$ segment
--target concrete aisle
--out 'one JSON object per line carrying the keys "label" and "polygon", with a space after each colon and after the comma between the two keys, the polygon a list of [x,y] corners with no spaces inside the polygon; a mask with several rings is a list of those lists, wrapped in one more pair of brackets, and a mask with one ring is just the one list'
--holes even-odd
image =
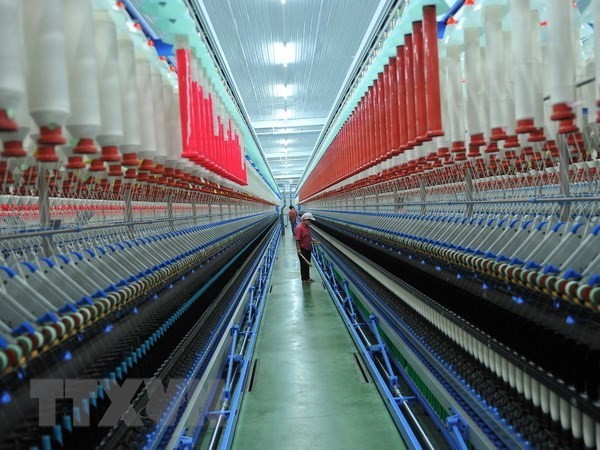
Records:
{"label": "concrete aisle", "polygon": [[267,299],[254,357],[259,360],[250,391],[245,394],[232,448],[243,449],[399,449],[405,447],[372,380],[366,382],[355,360],[356,349],[335,306],[323,286],[317,270],[312,267],[310,276],[318,282],[303,286],[300,280],[299,265],[293,241],[288,228],[280,246],[272,280],[273,288]]}

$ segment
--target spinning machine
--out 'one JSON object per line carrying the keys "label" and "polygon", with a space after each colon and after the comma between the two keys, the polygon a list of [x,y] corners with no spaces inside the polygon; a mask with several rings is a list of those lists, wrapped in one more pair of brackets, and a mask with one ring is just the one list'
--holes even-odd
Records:
{"label": "spinning machine", "polygon": [[[365,371],[375,383],[404,443],[411,448],[600,448],[600,32],[600,1],[551,0],[415,0],[387,2],[388,16],[366,59],[324,129],[295,194],[301,209],[315,214],[314,235],[323,243],[313,250],[313,261],[356,346]],[[0,0],[0,170],[0,448],[230,448],[244,394],[253,376],[251,362],[281,235],[280,196],[257,140],[187,0],[140,0],[134,3],[109,0]],[[171,54],[156,47],[163,42],[173,46]]]}
{"label": "spinning machine", "polygon": [[[478,448],[600,448],[600,381],[600,239],[598,176],[599,33],[600,2],[466,0],[448,10],[444,1],[412,0],[393,21],[336,116],[299,189],[302,207],[316,214],[318,233],[327,244],[316,254],[350,327],[380,332],[389,357],[397,361],[397,368],[382,364],[382,351],[374,350],[391,403],[404,404],[396,392],[399,374],[404,374],[440,420]],[[443,12],[442,27],[435,21]]]}
{"label": "spinning machine", "polygon": [[[139,447],[168,437],[150,436],[158,421],[151,421],[122,434],[123,422],[99,424],[118,386],[126,379],[186,380],[210,373],[189,355],[202,354],[204,359],[219,353],[211,341],[245,301],[243,292],[259,277],[257,268],[275,235],[277,194],[269,174],[256,169],[245,149],[256,146],[183,2],[146,1],[143,8],[166,21],[162,37],[177,45],[176,59],[158,56],[153,40],[133,21],[123,3],[104,0],[61,0],[39,1],[3,0],[0,4],[0,32],[5,43],[0,58],[0,138],[3,144],[0,162],[0,448],[90,448],[97,445]],[[75,380],[95,380],[74,397],[69,397]],[[56,399],[44,418],[45,393]],[[169,405],[161,404],[159,418]]]}

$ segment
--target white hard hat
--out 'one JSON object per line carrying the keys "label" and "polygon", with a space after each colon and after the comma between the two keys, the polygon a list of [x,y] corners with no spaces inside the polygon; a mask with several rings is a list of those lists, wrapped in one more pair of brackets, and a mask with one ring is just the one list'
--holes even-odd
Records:
{"label": "white hard hat", "polygon": [[303,220],[308,220],[315,221],[315,219],[312,213],[308,212],[304,214],[303,214],[301,218]]}

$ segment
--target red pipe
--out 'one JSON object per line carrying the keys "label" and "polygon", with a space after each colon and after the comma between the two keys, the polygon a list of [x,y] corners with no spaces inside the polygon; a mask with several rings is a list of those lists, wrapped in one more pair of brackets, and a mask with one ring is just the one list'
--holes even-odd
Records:
{"label": "red pipe", "polygon": [[372,127],[371,107],[370,102],[371,93],[370,88],[367,93],[363,100],[363,110],[364,118],[363,123],[364,145],[362,150],[361,163],[359,170],[360,171],[364,170],[368,162],[368,157],[370,153],[370,150],[373,144],[372,137],[373,132]]}
{"label": "red pipe", "polygon": [[436,10],[436,5],[432,5],[423,7],[423,27],[424,49],[425,79],[427,94],[427,136],[430,138],[444,135],[442,123],[440,86],[439,69],[439,61]]}
{"label": "red pipe", "polygon": [[201,89],[198,84],[198,80],[192,80],[191,89],[191,95],[193,103],[192,112],[192,142],[195,155],[192,160],[197,164],[202,164],[204,160],[203,143],[203,138],[201,125],[202,121],[202,104]]}
{"label": "red pipe", "polygon": [[370,103],[371,119],[371,145],[369,149],[369,153],[367,158],[366,165],[367,167],[371,167],[379,149],[380,142],[379,125],[379,120],[377,106],[377,82],[376,80],[371,89]]}
{"label": "red pipe", "polygon": [[217,116],[217,127],[218,133],[215,137],[215,145],[214,149],[215,151],[214,158],[214,162],[216,166],[216,172],[221,175],[225,175],[224,166],[224,153],[223,149],[224,139],[224,129],[221,116]]}
{"label": "red pipe", "polygon": [[205,133],[206,137],[205,144],[205,150],[207,157],[206,167],[213,172],[216,168],[215,159],[215,134],[214,112],[212,95],[210,93],[204,102],[205,114]]}
{"label": "red pipe", "polygon": [[399,154],[400,150],[400,136],[399,117],[398,113],[399,111],[397,73],[397,62],[395,57],[389,57],[389,64],[388,88],[389,94],[389,121],[388,125],[390,132],[390,151],[387,156],[395,156]]}
{"label": "red pipe", "polygon": [[413,32],[412,36],[413,42],[413,50],[412,57],[414,77],[414,87],[416,130],[416,141],[419,143],[429,140],[427,137],[427,105],[425,79],[423,39],[423,23],[419,21],[412,24]]}
{"label": "red pipe", "polygon": [[354,115],[351,115],[348,121],[347,125],[348,129],[347,136],[347,140],[346,144],[349,152],[349,157],[347,158],[344,170],[341,175],[342,180],[346,178],[351,169],[352,161],[355,148],[354,135],[354,127],[355,119]]}
{"label": "red pipe", "polygon": [[382,74],[378,74],[377,78],[374,82],[373,89],[374,87],[374,94],[373,105],[375,113],[375,119],[376,147],[371,156],[369,163],[371,166],[377,163],[385,145],[384,132],[385,125],[382,114],[383,110],[381,98],[381,94]]}
{"label": "red pipe", "polygon": [[204,122],[205,124],[205,111],[203,95],[203,87],[198,81],[193,84],[193,89],[195,104],[194,110],[195,128],[194,137],[196,149],[196,157],[193,161],[203,166],[207,163],[206,148],[206,140]]}
{"label": "red pipe", "polygon": [[361,135],[360,132],[360,102],[355,109],[353,116],[353,142],[354,140],[353,156],[346,176],[351,176],[359,164],[358,161],[358,156],[359,154],[361,141],[360,140]]}
{"label": "red pipe", "polygon": [[377,152],[375,156],[374,164],[381,162],[386,152],[387,144],[386,117],[385,112],[385,101],[384,88],[385,82],[383,73],[379,73],[377,80],[378,85],[377,92],[377,96],[378,100],[377,103],[379,123],[379,142],[380,144]]}
{"label": "red pipe", "polygon": [[407,129],[407,146],[410,148],[414,147],[416,143],[416,128],[415,105],[414,88],[413,55],[413,51],[412,36],[409,34],[405,36],[404,54],[405,72],[405,91],[406,109],[407,113],[406,117]]}
{"label": "red pipe", "polygon": [[373,88],[371,101],[371,105],[373,113],[373,128],[374,144],[371,150],[367,163],[369,167],[372,166],[374,161],[377,157],[380,151],[381,145],[380,115],[379,104],[378,86],[379,87],[378,79],[376,79],[372,87]]}
{"label": "red pipe", "polygon": [[399,149],[401,154],[408,146],[408,134],[407,111],[406,93],[405,72],[404,46],[400,46],[396,48],[397,53],[396,55],[397,75],[396,80],[397,84],[398,102],[397,100],[398,110],[398,120],[400,143]]}
{"label": "red pipe", "polygon": [[365,132],[365,127],[366,119],[364,110],[365,98],[363,97],[360,101],[358,105],[358,122],[357,124],[359,129],[358,132],[358,141],[359,145],[358,148],[357,157],[355,161],[355,165],[352,171],[352,175],[355,175],[360,169],[363,163],[363,159],[362,157],[364,149],[367,145],[366,142],[367,140]]}
{"label": "red pipe", "polygon": [[370,90],[368,90],[366,94],[362,100],[363,118],[362,122],[363,136],[363,145],[361,151],[360,166],[358,167],[358,171],[363,170],[366,166],[367,159],[368,155],[368,150],[371,145],[371,134],[370,99]]}
{"label": "red pipe", "polygon": [[380,162],[384,161],[388,156],[391,150],[391,130],[390,103],[389,80],[389,65],[385,64],[382,76],[382,84],[381,88],[383,97],[382,102],[384,120],[384,129],[385,145],[381,153]]}
{"label": "red pipe", "polygon": [[342,135],[340,147],[339,151],[338,151],[340,163],[338,167],[336,179],[339,181],[341,180],[347,171],[347,167],[351,156],[350,136],[350,132],[349,119],[344,125],[342,131]]}
{"label": "red pipe", "polygon": [[190,58],[188,49],[181,48],[176,50],[178,73],[178,79],[180,103],[181,128],[182,144],[183,151],[181,155],[183,158],[190,159],[195,155],[195,149],[192,149],[191,140],[192,131],[190,124],[190,118],[192,115],[192,105],[190,99]]}

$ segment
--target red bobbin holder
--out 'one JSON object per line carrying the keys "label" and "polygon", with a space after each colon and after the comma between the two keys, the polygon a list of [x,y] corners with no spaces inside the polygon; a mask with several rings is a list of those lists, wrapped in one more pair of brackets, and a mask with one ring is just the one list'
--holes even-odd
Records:
{"label": "red bobbin holder", "polygon": [[445,158],[449,156],[450,154],[450,149],[447,147],[439,147],[437,151],[437,156],[440,158]]}
{"label": "red bobbin holder", "polygon": [[51,163],[58,162],[59,159],[55,152],[55,145],[43,145],[38,148],[35,154],[35,158],[38,162]]}
{"label": "red bobbin holder", "polygon": [[520,145],[518,137],[519,136],[513,135],[507,137],[504,144],[504,148],[516,148],[520,146]]}
{"label": "red bobbin holder", "polygon": [[9,158],[13,157],[18,158],[27,156],[27,152],[24,149],[21,141],[9,141],[4,143],[4,148],[0,155],[0,156],[4,157]]}
{"label": "red bobbin holder", "polygon": [[37,140],[38,144],[47,145],[63,145],[67,142],[62,134],[62,127],[52,127],[41,126],[40,129],[40,134]]}
{"label": "red bobbin holder", "polygon": [[91,161],[91,163],[89,169],[90,172],[101,172],[106,170],[106,168],[103,160],[99,159],[95,159]]}
{"label": "red bobbin holder", "polygon": [[95,145],[93,139],[89,138],[81,138],[73,149],[73,154],[94,154],[98,152]]}
{"label": "red bobbin holder", "polygon": [[515,131],[517,134],[533,133],[537,130],[534,123],[534,119],[530,118],[531,119],[521,119],[517,120],[517,125]]}
{"label": "red bobbin holder", "polygon": [[456,153],[454,156],[454,161],[457,162],[466,161],[467,159],[466,152],[459,152],[461,153]]}
{"label": "red bobbin holder", "polygon": [[480,147],[485,145],[484,133],[475,133],[470,135],[470,141],[469,145],[473,147]]}
{"label": "red bobbin holder", "polygon": [[103,161],[108,162],[119,162],[121,161],[121,157],[119,154],[118,147],[116,146],[106,146],[102,147],[102,154],[100,159]]}
{"label": "red bobbin holder", "polygon": [[141,169],[138,173],[137,180],[140,182],[148,182],[149,180],[149,175],[147,171],[141,171]]}
{"label": "red bobbin holder", "polygon": [[493,139],[489,144],[484,151],[485,154],[494,154],[499,152],[499,149],[497,141],[493,141]]}
{"label": "red bobbin holder", "polygon": [[13,177],[12,173],[8,168],[8,163],[5,161],[0,161],[0,184],[4,183],[7,184],[13,184],[15,181]]}
{"label": "red bobbin holder", "polygon": [[540,127],[531,132],[528,138],[528,142],[541,142],[545,140],[544,129]]}
{"label": "red bobbin holder", "polygon": [[10,118],[6,109],[2,109],[0,112],[0,131],[7,132],[13,132],[18,130],[18,126],[17,122]]}
{"label": "red bobbin holder", "polygon": [[65,166],[66,169],[73,170],[80,170],[85,169],[86,165],[83,161],[83,157],[81,156],[70,156],[66,165]]}
{"label": "red bobbin holder", "polygon": [[455,153],[457,154],[466,152],[464,141],[453,141],[451,145],[451,153]]}
{"label": "red bobbin holder", "polygon": [[148,172],[152,170],[154,166],[153,160],[149,159],[143,159],[141,164],[139,168],[139,171],[146,171]]}
{"label": "red bobbin holder", "polygon": [[491,141],[498,141],[503,140],[507,138],[506,130],[504,128],[497,127],[493,128],[492,128],[490,136]]}
{"label": "red bobbin holder", "polygon": [[121,165],[127,167],[135,167],[139,166],[140,162],[138,158],[136,153],[125,153],[122,158]]}
{"label": "red bobbin holder", "polygon": [[553,104],[553,112],[551,116],[550,115],[551,120],[560,122],[558,129],[559,134],[575,132],[578,131],[578,127],[575,125],[573,121],[576,117],[576,115],[568,104],[565,103]]}
{"label": "red bobbin holder", "polygon": [[157,164],[151,169],[150,173],[154,175],[161,175],[163,174],[165,169],[163,164]]}
{"label": "red bobbin holder", "polygon": [[119,177],[123,176],[123,174],[121,164],[115,164],[113,165],[109,165],[109,169],[108,176],[115,177]]}

